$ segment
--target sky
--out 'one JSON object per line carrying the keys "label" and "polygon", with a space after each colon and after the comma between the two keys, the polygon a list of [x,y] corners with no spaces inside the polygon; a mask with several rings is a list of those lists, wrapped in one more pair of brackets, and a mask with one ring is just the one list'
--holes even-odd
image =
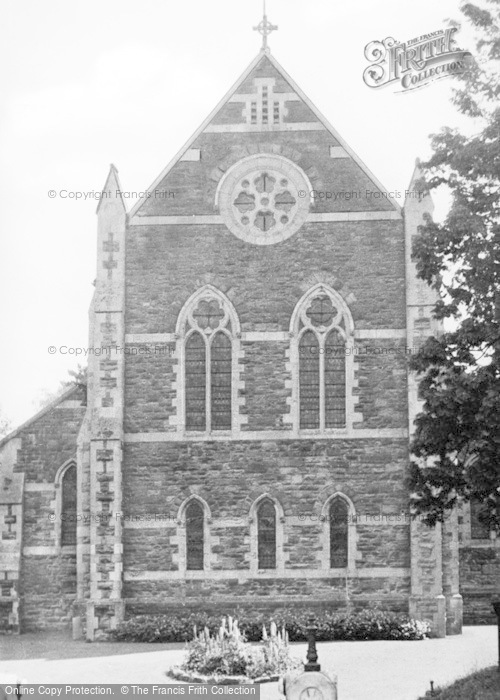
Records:
{"label": "sky", "polygon": [[[0,345],[0,414],[16,426],[29,418],[83,360],[67,350],[50,355],[47,348],[88,348],[88,313],[96,265],[96,199],[72,199],[64,193],[101,191],[111,162],[117,166],[123,190],[140,191],[148,187],[259,52],[261,39],[252,29],[262,18],[261,0],[201,0],[119,0],[86,0],[85,4],[59,0],[28,0],[3,4],[3,45],[0,50],[0,184],[3,205],[0,209],[0,286],[2,337]],[[437,80],[424,89],[400,94],[391,86],[376,91],[363,83],[362,74],[368,64],[363,49],[370,42],[391,36],[402,42],[447,27],[447,18],[460,18],[459,0],[376,0],[341,2],[330,0],[267,0],[267,15],[280,29],[269,37],[272,53],[389,191],[407,189],[416,159],[430,156],[429,134],[438,132],[442,126],[464,127],[464,120],[450,103],[451,79]],[[471,36],[464,27],[456,37],[460,47],[474,51]],[[438,203],[437,217],[444,213],[445,204]]]}

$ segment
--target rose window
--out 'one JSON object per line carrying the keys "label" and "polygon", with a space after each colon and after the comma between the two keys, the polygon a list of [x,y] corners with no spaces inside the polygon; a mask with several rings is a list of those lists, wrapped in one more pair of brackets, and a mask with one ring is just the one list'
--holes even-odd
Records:
{"label": "rose window", "polygon": [[218,195],[220,212],[228,228],[236,235],[246,241],[263,245],[283,241],[297,231],[307,219],[310,203],[310,186],[304,174],[295,164],[280,156],[262,154],[245,159],[231,168],[221,182]]}
{"label": "rose window", "polygon": [[264,234],[268,232],[275,233],[281,231],[289,222],[292,217],[297,206],[297,197],[290,192],[288,179],[267,172],[263,172],[256,177],[242,179],[239,184],[241,189],[232,203],[242,225],[246,227],[255,227]]}

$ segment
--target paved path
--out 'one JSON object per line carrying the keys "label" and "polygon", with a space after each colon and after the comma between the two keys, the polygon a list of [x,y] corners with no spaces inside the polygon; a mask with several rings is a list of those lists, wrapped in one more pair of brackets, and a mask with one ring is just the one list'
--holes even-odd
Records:
{"label": "paved path", "polygon": [[[429,689],[431,679],[438,685],[448,683],[475,670],[496,664],[498,659],[496,626],[482,627],[465,627],[462,635],[418,642],[335,642],[318,644],[319,660],[324,670],[338,675],[339,700],[415,700]],[[168,667],[179,664],[184,655],[182,645],[115,644],[74,642],[58,637],[24,635],[17,638],[0,637],[0,674],[14,674],[27,683],[172,683],[163,673]],[[262,685],[261,700],[278,700],[277,683]],[[305,658],[306,644],[293,644],[293,655]]]}

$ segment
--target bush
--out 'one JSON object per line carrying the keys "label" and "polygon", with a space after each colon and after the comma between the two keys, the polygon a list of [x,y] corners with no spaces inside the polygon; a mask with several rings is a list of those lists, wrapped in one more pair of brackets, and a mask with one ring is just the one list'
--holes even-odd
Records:
{"label": "bush", "polygon": [[[239,629],[248,641],[261,641],[263,625],[273,622],[280,628],[285,627],[290,641],[307,641],[307,628],[312,617],[317,628],[316,637],[317,641],[392,640],[417,640],[424,639],[430,630],[427,623],[415,620],[406,615],[386,612],[372,608],[358,613],[336,613],[329,611],[312,611],[283,610],[273,615],[243,610],[236,613],[239,621]],[[200,630],[207,628],[211,635],[216,635],[220,627],[220,617],[203,613],[171,614],[169,615],[147,615],[134,617],[119,624],[112,634],[117,641],[146,642],[185,642],[193,639],[193,628]]]}
{"label": "bush", "polygon": [[220,627],[220,617],[216,617],[203,613],[192,613],[190,614],[154,615],[143,615],[133,617],[119,624],[111,634],[113,638],[119,641],[142,642],[154,643],[159,642],[186,642],[193,639],[193,628],[203,629],[207,627],[212,634]]}

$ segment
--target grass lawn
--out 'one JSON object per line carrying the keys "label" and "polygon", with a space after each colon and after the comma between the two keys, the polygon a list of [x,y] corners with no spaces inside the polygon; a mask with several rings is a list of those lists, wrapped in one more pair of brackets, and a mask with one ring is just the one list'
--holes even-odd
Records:
{"label": "grass lawn", "polygon": [[428,700],[431,698],[435,700],[499,700],[500,696],[500,674],[498,667],[494,666],[474,673],[457,681],[451,685],[444,688],[437,688],[432,695],[430,691],[423,697],[418,700]]}

